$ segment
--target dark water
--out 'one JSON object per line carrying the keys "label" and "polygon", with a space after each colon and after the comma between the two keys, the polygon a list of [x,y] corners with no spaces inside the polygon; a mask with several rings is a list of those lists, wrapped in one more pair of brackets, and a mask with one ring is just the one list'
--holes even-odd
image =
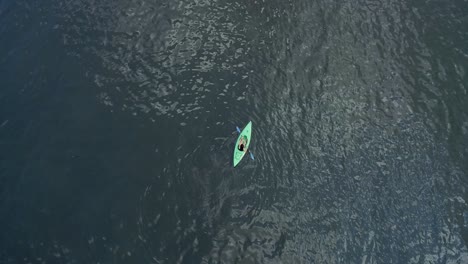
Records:
{"label": "dark water", "polygon": [[[468,1],[435,1],[358,0],[339,1],[219,0],[176,1],[42,0],[0,0],[0,263],[468,263]],[[234,170],[231,163],[236,126],[240,126],[253,121],[252,151],[256,161],[246,159]]]}

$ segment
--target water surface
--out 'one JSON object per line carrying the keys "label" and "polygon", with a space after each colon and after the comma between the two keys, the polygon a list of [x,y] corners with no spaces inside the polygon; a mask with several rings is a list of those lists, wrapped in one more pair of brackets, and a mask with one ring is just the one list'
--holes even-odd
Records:
{"label": "water surface", "polygon": [[[468,6],[466,1],[422,1],[411,3],[399,1],[277,1],[207,1],[134,1],[54,0],[36,1],[0,1],[0,263],[467,263],[468,213],[467,203],[468,159]],[[251,119],[253,123],[252,149],[256,161],[245,159],[234,170],[231,163],[236,126],[244,126]]]}

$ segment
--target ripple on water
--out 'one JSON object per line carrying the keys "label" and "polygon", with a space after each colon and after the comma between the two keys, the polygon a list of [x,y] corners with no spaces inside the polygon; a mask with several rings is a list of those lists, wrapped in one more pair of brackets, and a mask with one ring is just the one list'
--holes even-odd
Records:
{"label": "ripple on water", "polygon": [[[96,3],[88,1],[78,1],[82,4],[73,3],[67,8],[74,9],[67,18],[80,27],[67,27],[64,34],[75,39],[67,41],[89,52],[98,63],[90,66],[95,74],[95,83],[101,92],[99,98],[112,110],[122,110],[150,116],[164,115],[189,120],[202,115],[209,111],[224,110],[229,109],[232,104],[224,102],[242,98],[241,85],[250,72],[245,62],[250,50],[245,33],[246,24],[237,20],[243,7],[237,3],[223,3],[208,1],[165,3],[143,3],[137,7],[127,7],[122,3]],[[220,92],[219,86],[231,85],[227,93]],[[91,33],[94,39],[86,38]]]}
{"label": "ripple on water", "polygon": [[149,173],[149,181],[135,205],[135,210],[120,217],[111,216],[110,237],[92,233],[83,235],[85,240],[62,245],[57,242],[18,242],[33,253],[22,260],[41,262],[54,258],[72,262],[93,255],[92,260],[127,262],[133,261],[162,263],[195,262],[307,263],[374,262],[412,263],[417,262],[468,262],[466,243],[462,238],[466,211],[466,136],[468,132],[466,105],[466,48],[467,36],[464,21],[455,3],[437,3],[437,8],[428,8],[434,1],[423,4],[394,1],[194,1],[78,1],[56,3],[60,20],[56,28],[69,55],[85,65],[99,101],[110,110],[139,115],[156,122],[166,117],[175,119],[178,126],[198,131],[206,128],[206,123],[194,124],[197,118],[212,117],[220,128],[227,119],[240,125],[250,117],[255,126],[252,150],[257,158],[255,162],[245,162],[235,169],[231,169],[230,158],[234,136],[217,136],[212,144],[195,140],[183,130],[171,150],[158,146],[156,153],[165,163]]}

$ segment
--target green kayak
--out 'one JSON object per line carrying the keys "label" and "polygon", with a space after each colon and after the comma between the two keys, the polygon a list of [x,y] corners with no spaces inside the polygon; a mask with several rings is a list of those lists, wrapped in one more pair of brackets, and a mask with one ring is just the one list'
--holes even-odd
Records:
{"label": "green kayak", "polygon": [[[244,128],[239,135],[239,137],[237,138],[234,150],[233,159],[233,166],[235,167],[242,159],[247,152],[248,148],[250,144],[251,138],[252,122],[250,121]],[[243,150],[244,151],[239,150],[239,146],[241,142],[242,139],[242,144],[243,142],[245,146]]]}

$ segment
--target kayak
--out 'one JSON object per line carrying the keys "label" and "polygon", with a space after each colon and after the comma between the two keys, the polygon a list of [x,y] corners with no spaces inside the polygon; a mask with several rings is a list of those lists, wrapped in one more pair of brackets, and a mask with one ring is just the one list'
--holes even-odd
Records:
{"label": "kayak", "polygon": [[[240,162],[247,152],[248,148],[250,144],[251,138],[252,122],[250,121],[244,128],[240,133],[238,139],[237,137],[236,143],[234,148],[233,161],[233,166],[236,167],[239,162]],[[240,151],[238,147],[240,142],[242,138],[246,141],[244,149],[244,151]]]}

